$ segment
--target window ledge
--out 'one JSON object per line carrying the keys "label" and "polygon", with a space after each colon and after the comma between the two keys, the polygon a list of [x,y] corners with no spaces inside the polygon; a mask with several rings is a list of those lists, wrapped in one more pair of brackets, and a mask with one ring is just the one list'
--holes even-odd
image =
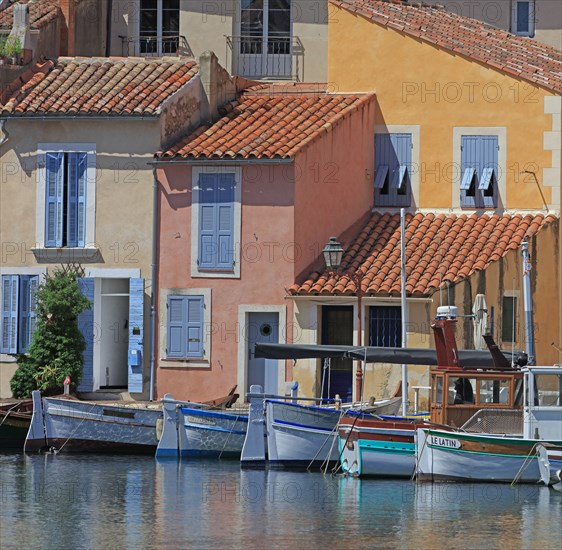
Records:
{"label": "window ledge", "polygon": [[160,368],[210,368],[210,361],[203,359],[188,359],[166,358],[160,358]]}
{"label": "window ledge", "polygon": [[17,354],[14,354],[0,353],[0,363],[16,363],[17,361]]}
{"label": "window ledge", "polygon": [[81,248],[76,247],[48,248],[32,248],[32,251],[38,263],[57,263],[71,261],[79,261],[89,263],[98,263],[102,261],[101,253],[99,248],[94,246]]}

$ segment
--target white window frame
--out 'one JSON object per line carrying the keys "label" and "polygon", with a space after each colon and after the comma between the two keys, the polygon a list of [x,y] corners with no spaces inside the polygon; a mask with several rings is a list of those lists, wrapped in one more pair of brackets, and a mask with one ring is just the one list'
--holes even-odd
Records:
{"label": "white window frame", "polygon": [[[535,33],[535,15],[536,11],[535,0],[514,0],[512,7],[512,12],[511,25],[512,33],[521,36],[530,37],[534,37]],[[529,26],[527,31],[517,31],[517,24],[518,4],[522,1],[527,1],[529,5],[529,11],[528,15],[529,19]]]}
{"label": "white window frame", "polygon": [[[223,279],[228,278],[239,279],[241,271],[241,217],[242,173],[241,167],[229,165],[223,166],[212,165],[210,166],[193,166],[192,172],[191,241],[191,252],[190,269],[192,277],[207,278],[219,278]],[[232,271],[216,271],[200,270],[197,261],[199,257],[199,178],[200,174],[208,174],[211,173],[218,173],[222,174],[231,173],[235,174],[233,229],[234,265]]]}
{"label": "white window frame", "polygon": [[507,166],[507,127],[453,127],[453,163],[452,186],[452,208],[465,212],[471,208],[461,207],[461,190],[460,188],[463,175],[461,170],[462,162],[462,154],[461,147],[463,135],[472,135],[497,136],[499,149],[498,154],[498,173],[496,174],[498,191],[497,204],[495,208],[486,208],[486,210],[494,210],[506,208],[507,197],[506,192]]}
{"label": "white window frame", "polygon": [[[39,143],[37,148],[38,160],[36,175],[37,192],[36,203],[36,246],[34,252],[47,258],[54,257],[55,253],[49,255],[49,251],[63,250],[77,259],[82,257],[81,252],[85,253],[87,257],[92,257],[92,252],[97,251],[95,244],[96,185],[96,143]],[[46,153],[74,153],[82,152],[87,154],[86,192],[85,241],[85,247],[64,247],[60,249],[45,246],[46,186]]]}
{"label": "white window frame", "polygon": [[[159,368],[211,368],[212,329],[211,321],[212,317],[212,309],[211,288],[165,288],[160,290],[159,309],[159,355],[160,359],[159,364]],[[172,358],[168,358],[166,354],[168,325],[167,306],[169,296],[203,296],[204,310],[203,336],[204,340],[204,354],[202,358],[192,358],[186,359]]]}

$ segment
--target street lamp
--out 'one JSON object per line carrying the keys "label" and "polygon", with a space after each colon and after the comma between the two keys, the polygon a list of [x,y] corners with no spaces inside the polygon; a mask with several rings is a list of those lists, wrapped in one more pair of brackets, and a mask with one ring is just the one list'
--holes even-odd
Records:
{"label": "street lamp", "polygon": [[[341,243],[337,241],[336,237],[330,237],[329,241],[322,250],[327,268],[335,272],[339,272],[344,252]],[[363,274],[361,270],[357,270],[353,273],[347,275],[354,281],[356,288],[356,292],[358,304],[358,320],[357,324],[358,328],[358,347],[362,347],[362,284]],[[355,398],[360,401],[362,400],[362,384],[363,374],[361,365],[361,361],[358,361],[356,370],[355,391]]]}

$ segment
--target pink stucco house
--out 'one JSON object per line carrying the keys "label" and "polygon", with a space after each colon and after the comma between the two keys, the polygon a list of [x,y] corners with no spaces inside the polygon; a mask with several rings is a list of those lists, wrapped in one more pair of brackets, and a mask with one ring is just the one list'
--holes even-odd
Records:
{"label": "pink stucco house", "polygon": [[371,211],[373,199],[373,131],[375,109],[374,94],[327,94],[319,85],[265,84],[246,89],[219,109],[216,122],[201,126],[184,139],[158,155],[155,166],[158,193],[156,335],[156,397],[169,393],[180,399],[207,400],[226,394],[236,384],[241,395],[253,384],[262,384],[269,393],[284,393],[293,374],[290,365],[253,358],[254,343],[300,341],[293,329],[294,304],[289,300],[286,288],[302,273],[314,266],[330,236],[341,234],[353,220],[358,220]]}

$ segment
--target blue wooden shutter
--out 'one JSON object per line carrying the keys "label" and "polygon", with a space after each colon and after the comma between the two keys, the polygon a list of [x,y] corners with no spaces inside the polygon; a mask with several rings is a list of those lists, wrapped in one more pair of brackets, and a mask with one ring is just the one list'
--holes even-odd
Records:
{"label": "blue wooden shutter", "polygon": [[217,268],[222,269],[232,269],[234,262],[234,237],[233,233],[234,229],[233,223],[234,219],[234,193],[235,181],[234,174],[221,174],[219,181],[219,186],[217,192],[217,247],[218,251]]}
{"label": "blue wooden shutter", "polygon": [[217,222],[216,191],[218,186],[219,174],[200,174],[199,181],[199,269],[212,269],[216,267],[217,261]]}
{"label": "blue wooden shutter", "polygon": [[481,153],[480,162],[480,171],[479,188],[481,204],[484,208],[493,208],[497,207],[498,191],[498,140],[497,136],[480,136],[480,149]]}
{"label": "blue wooden shutter", "polygon": [[77,174],[78,178],[77,209],[77,247],[85,247],[86,223],[86,202],[87,180],[87,164],[88,158],[86,153],[78,153],[78,167]]}
{"label": "blue wooden shutter", "polygon": [[[142,356],[144,340],[144,279],[140,278],[131,278],[129,284],[129,317],[128,354],[129,358],[128,365],[128,392],[143,392],[143,379]],[[139,366],[132,364],[131,357],[141,353],[141,358]]]}
{"label": "blue wooden shutter", "polygon": [[186,330],[187,342],[186,357],[203,357],[204,353],[203,342],[204,305],[203,296],[189,296],[186,303],[187,309],[187,317]]}
{"label": "blue wooden shutter", "polygon": [[396,161],[392,182],[392,190],[393,202],[395,206],[409,206],[411,201],[411,189],[409,172],[411,168],[411,157],[412,141],[411,134],[391,134],[390,137]]}
{"label": "blue wooden shutter", "polygon": [[73,247],[84,247],[85,235],[85,214],[87,153],[68,153],[68,181],[67,204],[67,245]]}
{"label": "blue wooden shutter", "polygon": [[167,314],[167,357],[172,358],[185,358],[187,349],[186,325],[187,323],[187,310],[185,306],[186,297],[182,296],[169,296],[167,305],[168,309]]}
{"label": "blue wooden shutter", "polygon": [[16,275],[6,275],[2,277],[2,353],[17,353],[18,335],[18,313],[19,291],[19,277]]}
{"label": "blue wooden shutter", "polygon": [[497,200],[498,190],[497,186],[498,164],[498,136],[475,136],[462,136],[461,143],[461,206],[469,208],[493,208],[497,206]]}
{"label": "blue wooden shutter", "polygon": [[78,193],[78,159],[76,153],[69,153],[67,156],[67,222],[66,233],[67,237],[66,242],[67,246],[72,247],[77,247],[77,209],[78,201],[77,197]]}
{"label": "blue wooden shutter", "polygon": [[36,309],[36,296],[38,285],[38,276],[21,275],[20,280],[20,287],[19,292],[20,296],[19,313],[19,351],[23,353],[27,352],[35,329]]}
{"label": "blue wooden shutter", "polygon": [[461,136],[461,183],[460,187],[461,199],[461,207],[470,208],[476,208],[481,206],[479,196],[478,185],[480,174],[480,136]]}
{"label": "blue wooden shutter", "polygon": [[411,191],[410,178],[412,141],[411,134],[377,134],[375,138],[375,153],[376,165],[375,188],[375,204],[382,206],[409,206],[411,201]]}
{"label": "blue wooden shutter", "polygon": [[64,171],[64,153],[46,153],[46,199],[45,222],[45,246],[50,247],[62,247],[63,219]]}
{"label": "blue wooden shutter", "polygon": [[232,270],[234,259],[233,225],[234,221],[234,193],[235,181],[234,174],[199,174],[199,258],[198,263],[200,269],[211,269]]}
{"label": "blue wooden shutter", "polygon": [[80,290],[84,296],[90,300],[91,304],[90,308],[83,311],[78,317],[78,326],[86,341],[86,348],[83,355],[84,359],[84,363],[81,381],[77,388],[80,392],[89,392],[94,391],[93,360],[94,336],[94,278],[78,278],[78,283]]}

